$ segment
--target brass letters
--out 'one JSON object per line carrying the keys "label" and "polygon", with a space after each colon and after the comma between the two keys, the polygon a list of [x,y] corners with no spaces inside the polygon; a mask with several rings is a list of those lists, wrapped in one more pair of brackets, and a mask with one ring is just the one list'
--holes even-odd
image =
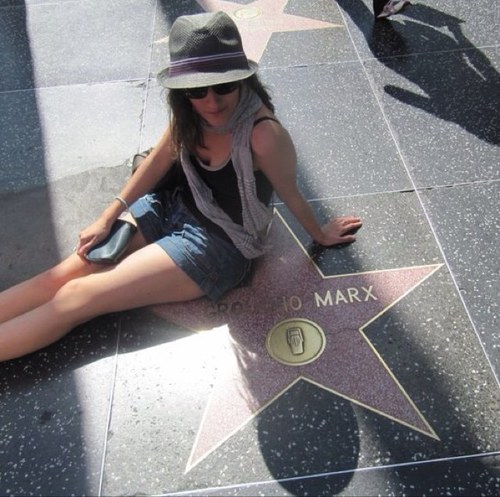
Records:
{"label": "brass letters", "polygon": [[373,285],[371,285],[367,288],[362,286],[360,289],[353,287],[348,288],[343,291],[338,288],[333,294],[329,289],[323,297],[316,292],[314,294],[316,307],[337,305],[342,304],[348,304],[366,302],[371,299],[375,301],[379,299],[373,294]]}

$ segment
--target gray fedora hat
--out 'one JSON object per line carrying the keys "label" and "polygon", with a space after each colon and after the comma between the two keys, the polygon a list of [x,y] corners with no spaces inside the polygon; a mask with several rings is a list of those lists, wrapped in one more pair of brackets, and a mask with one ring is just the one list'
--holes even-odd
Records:
{"label": "gray fedora hat", "polygon": [[173,89],[192,88],[207,86],[241,80],[250,76],[256,72],[258,67],[257,63],[248,59],[244,52],[240,34],[234,21],[224,12],[217,12],[178,17],[172,26],[169,38],[170,65],[158,74],[158,81],[162,86]]}

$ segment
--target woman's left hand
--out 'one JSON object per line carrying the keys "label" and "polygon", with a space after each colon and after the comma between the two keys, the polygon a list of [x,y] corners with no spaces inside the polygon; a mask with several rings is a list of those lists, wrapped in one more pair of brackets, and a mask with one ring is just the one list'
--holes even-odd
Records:
{"label": "woman's left hand", "polygon": [[361,228],[362,224],[361,219],[355,216],[342,216],[331,219],[327,224],[323,225],[321,229],[323,233],[323,239],[316,241],[325,246],[331,246],[340,244],[351,243],[356,240],[354,233]]}

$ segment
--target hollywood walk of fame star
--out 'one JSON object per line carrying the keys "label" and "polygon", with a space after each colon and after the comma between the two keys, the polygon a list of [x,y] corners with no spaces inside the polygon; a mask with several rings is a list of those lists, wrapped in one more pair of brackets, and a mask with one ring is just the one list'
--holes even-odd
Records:
{"label": "hollywood walk of fame star", "polygon": [[[433,265],[328,277],[323,274],[307,254],[279,214],[273,222],[270,233],[270,251],[260,259],[251,283],[234,290],[221,302],[214,304],[205,299],[187,303],[159,306],[154,309],[158,315],[192,330],[210,329],[225,323],[228,327],[229,353],[219,368],[219,378],[207,407],[188,465],[188,470],[204,458],[299,380],[305,380],[377,413],[433,438],[437,436],[363,332],[364,328],[434,273],[441,265]],[[283,364],[272,357],[266,348],[268,333],[278,324],[291,319],[310,322],[324,331],[326,343],[323,352],[310,362],[302,365]]]}
{"label": "hollywood walk of fame star", "polygon": [[284,10],[289,0],[256,0],[246,5],[223,0],[197,0],[198,4],[207,12],[223,11],[230,15],[236,23],[240,32],[247,57],[254,61],[259,62],[267,46],[272,34],[278,32],[285,32],[344,27],[340,25],[285,13]]}

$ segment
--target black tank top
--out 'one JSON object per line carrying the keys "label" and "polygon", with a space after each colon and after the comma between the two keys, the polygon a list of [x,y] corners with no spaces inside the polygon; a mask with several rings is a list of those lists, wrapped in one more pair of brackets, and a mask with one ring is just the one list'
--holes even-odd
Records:
{"label": "black tank top", "polygon": [[[192,157],[191,159],[199,175],[211,190],[215,199],[220,207],[228,214],[235,223],[243,224],[241,199],[239,192],[236,173],[231,160],[219,169],[211,170],[202,166],[196,158]],[[254,171],[258,199],[266,205],[268,205],[272,194],[272,186],[264,174],[260,171]]]}
{"label": "black tank top", "polygon": [[[204,168],[196,157],[192,156],[191,160],[197,172],[213,193],[214,198],[218,204],[230,217],[234,222],[241,225],[243,224],[242,213],[242,207],[237,180],[236,173],[231,159],[223,167],[216,169]],[[215,231],[226,239],[229,239],[223,230],[200,212],[196,206],[191,190],[188,188],[184,188],[183,197],[185,203],[201,222],[208,228]],[[256,183],[257,196],[262,203],[269,205],[273,190],[272,185],[264,174],[260,170],[254,171]],[[264,116],[254,121],[254,126],[265,120],[272,120],[279,123],[276,119],[269,116]]]}

